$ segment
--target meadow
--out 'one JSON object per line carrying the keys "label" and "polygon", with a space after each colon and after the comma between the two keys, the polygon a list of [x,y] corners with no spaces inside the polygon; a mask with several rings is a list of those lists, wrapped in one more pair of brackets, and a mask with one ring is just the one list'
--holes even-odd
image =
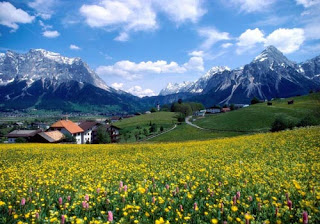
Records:
{"label": "meadow", "polygon": [[4,144],[0,145],[0,223],[209,223],[320,223],[320,127],[310,127],[275,133],[260,134],[203,141],[193,141],[181,143],[164,143],[97,145]]}
{"label": "meadow", "polygon": [[[214,130],[233,131],[240,131],[249,133],[260,132],[265,132],[270,130],[272,124],[276,117],[283,116],[295,122],[297,122],[304,117],[310,115],[315,117],[320,124],[320,93],[314,93],[308,95],[288,98],[286,99],[278,99],[271,101],[273,106],[268,106],[266,102],[257,104],[231,112],[212,115],[206,115],[206,118],[197,120],[195,124],[201,127]],[[287,101],[293,99],[294,99],[294,104],[288,105]]]}

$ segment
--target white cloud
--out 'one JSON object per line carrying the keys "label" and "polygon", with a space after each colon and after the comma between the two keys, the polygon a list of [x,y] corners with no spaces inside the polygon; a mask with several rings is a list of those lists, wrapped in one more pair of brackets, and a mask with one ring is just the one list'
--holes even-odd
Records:
{"label": "white cloud", "polygon": [[71,44],[69,48],[72,50],[80,50],[82,49],[78,46],[73,44]]}
{"label": "white cloud", "polygon": [[104,76],[119,76],[129,80],[139,79],[143,77],[143,75],[150,74],[179,74],[184,73],[190,71],[204,71],[203,65],[203,61],[202,57],[191,57],[188,62],[187,62],[182,65],[177,64],[179,63],[173,62],[169,62],[163,60],[159,60],[154,62],[150,61],[137,63],[126,60],[117,62],[113,65],[105,66],[99,66],[96,70],[97,74]]}
{"label": "white cloud", "polygon": [[[152,30],[157,28],[156,18],[156,14],[153,10],[149,1],[144,2],[137,0],[101,0],[98,4],[94,5],[82,5],[80,9],[80,13],[86,18],[86,23],[91,27],[98,27],[119,28],[126,31],[131,31]],[[128,38],[125,34],[119,34],[121,35],[115,39],[123,41]]]}
{"label": "white cloud", "polygon": [[126,32],[122,32],[115,38],[114,39],[114,40],[122,42],[128,41],[129,40],[129,36]]}
{"label": "white cloud", "polygon": [[193,51],[187,54],[190,56],[201,57],[205,56],[204,55],[204,51]]}
{"label": "white cloud", "polygon": [[296,0],[296,2],[298,5],[302,5],[306,8],[313,6],[317,4],[320,4],[320,0]]}
{"label": "white cloud", "polygon": [[188,62],[183,65],[187,70],[198,71],[204,71],[204,65],[203,58],[201,57],[191,57]]}
{"label": "white cloud", "polygon": [[230,47],[234,45],[231,43],[225,43],[221,45],[222,48],[226,48],[225,49]]}
{"label": "white cloud", "polygon": [[240,11],[243,11],[249,13],[255,12],[259,12],[267,10],[276,0],[229,0],[233,6],[238,7],[240,7]]}
{"label": "white cloud", "polygon": [[203,49],[207,50],[209,49],[216,43],[223,40],[230,40],[229,33],[225,32],[220,32],[213,28],[202,28],[198,30],[198,34],[202,37],[206,39],[205,40],[201,45],[200,47]]}
{"label": "white cloud", "polygon": [[272,45],[273,45],[278,48],[278,49],[284,53],[291,53],[298,50],[303,43],[305,39],[304,34],[304,30],[299,28],[289,29],[288,29],[281,28],[274,31],[267,37],[265,42],[265,46]]}
{"label": "white cloud", "polygon": [[115,40],[122,41],[127,41],[129,37],[129,32],[136,31],[151,31],[158,28],[157,18],[157,14],[161,12],[169,16],[170,19],[178,24],[182,23],[186,21],[197,22],[206,12],[202,6],[202,0],[166,0],[162,1],[152,0],[100,0],[93,4],[85,4],[81,6],[80,11],[81,15],[84,16],[86,22],[90,27],[103,28],[109,28],[109,30],[120,30],[120,35],[115,38]]}
{"label": "white cloud", "polygon": [[18,9],[10,3],[8,2],[0,2],[0,24],[11,28],[13,29],[13,31],[17,30],[19,27],[18,23],[27,24],[25,23],[30,23],[34,20],[34,16],[31,16],[26,12],[21,9]]}
{"label": "white cloud", "polygon": [[35,0],[32,2],[28,3],[28,6],[36,10],[38,14],[37,15],[41,17],[41,18],[46,20],[51,18],[53,13],[54,13],[52,8],[53,8],[55,4],[56,4],[58,0]]}
{"label": "white cloud", "polygon": [[139,97],[151,96],[155,96],[156,95],[153,90],[149,89],[143,89],[141,88],[143,87],[135,85],[137,86],[134,86],[127,90],[127,92],[128,92]]}
{"label": "white cloud", "polygon": [[44,31],[43,34],[44,37],[51,38],[55,38],[61,35],[60,34],[58,31]]}
{"label": "white cloud", "polygon": [[258,44],[262,44],[265,46],[273,45],[281,51],[286,54],[291,53],[299,49],[303,43],[305,39],[304,30],[300,28],[295,28],[291,29],[281,28],[275,30],[266,37],[262,31],[257,28],[253,30],[249,29],[242,33],[238,39],[237,45],[238,47],[236,51],[239,55],[258,46]]}
{"label": "white cloud", "polygon": [[251,49],[255,47],[257,44],[266,42],[265,41],[264,35],[263,32],[259,29],[257,28],[253,30],[249,29],[248,29],[243,33],[239,36],[237,44],[238,47],[236,51],[238,55],[239,54],[243,54],[242,53]]}
{"label": "white cloud", "polygon": [[190,21],[194,23],[196,23],[206,12],[206,11],[203,7],[203,1],[201,0],[162,0],[160,1],[153,1],[157,3],[158,3],[158,7],[164,12],[169,15],[169,18],[173,21],[179,24],[189,20]]}
{"label": "white cloud", "polygon": [[39,24],[42,28],[43,30],[52,29],[52,26],[50,25],[46,25],[43,21],[39,20]]}
{"label": "white cloud", "polygon": [[122,89],[122,88],[124,84],[122,83],[115,83],[111,84],[112,87],[117,90]]}

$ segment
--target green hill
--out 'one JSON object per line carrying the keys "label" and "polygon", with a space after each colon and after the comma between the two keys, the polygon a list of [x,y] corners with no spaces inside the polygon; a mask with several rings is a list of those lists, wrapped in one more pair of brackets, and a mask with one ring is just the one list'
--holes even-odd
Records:
{"label": "green hill", "polygon": [[[296,122],[308,115],[314,116],[320,124],[320,93],[316,93],[309,95],[285,99],[273,100],[272,102],[272,106],[267,106],[267,102],[257,104],[231,112],[212,115],[206,115],[206,117],[198,119],[192,123],[209,130],[201,130],[190,126],[186,124],[179,125],[176,129],[172,131],[149,140],[149,141],[158,142],[186,141],[191,140],[201,140],[228,137],[239,135],[249,134],[257,132],[266,132],[270,130],[272,124],[276,117],[282,115],[289,119],[291,119]],[[288,105],[287,101],[293,99],[294,99],[294,104]]]}
{"label": "green hill", "polygon": [[[270,130],[271,125],[277,116],[283,115],[287,118],[297,122],[304,117],[308,115],[312,115],[316,117],[320,123],[320,93],[316,93],[309,95],[276,100],[271,101],[273,106],[268,106],[266,102],[257,104],[244,108],[234,111],[229,112],[224,114],[206,115],[205,118],[196,120],[194,123],[199,126],[204,128],[216,130],[223,130],[251,132],[264,132]],[[287,101],[293,99],[295,104],[288,105]]]}

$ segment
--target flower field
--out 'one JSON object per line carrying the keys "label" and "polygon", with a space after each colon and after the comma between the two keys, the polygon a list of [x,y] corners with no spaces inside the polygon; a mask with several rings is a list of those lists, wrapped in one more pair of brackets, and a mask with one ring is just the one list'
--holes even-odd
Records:
{"label": "flower field", "polygon": [[0,145],[0,223],[320,223],[320,127],[281,132],[206,141],[160,144],[78,145],[8,144]]}

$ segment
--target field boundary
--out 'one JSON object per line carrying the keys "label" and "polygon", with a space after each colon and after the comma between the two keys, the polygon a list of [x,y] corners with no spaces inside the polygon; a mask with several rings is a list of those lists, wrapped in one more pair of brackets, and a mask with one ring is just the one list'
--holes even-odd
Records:
{"label": "field boundary", "polygon": [[141,142],[146,141],[159,136],[163,134],[167,133],[173,130],[177,127],[177,125],[176,123],[173,127],[168,130],[162,132],[158,134],[148,137],[144,139],[139,140],[138,142]]}

